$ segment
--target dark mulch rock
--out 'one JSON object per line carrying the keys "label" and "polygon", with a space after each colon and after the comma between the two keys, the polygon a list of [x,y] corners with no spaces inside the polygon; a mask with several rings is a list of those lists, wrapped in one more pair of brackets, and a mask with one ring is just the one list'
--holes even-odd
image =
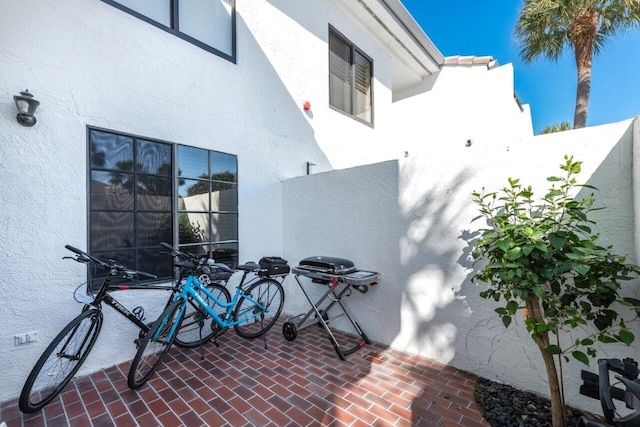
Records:
{"label": "dark mulch rock", "polygon": [[[475,400],[484,418],[494,427],[517,427],[521,426],[532,427],[542,427],[551,426],[551,405],[549,400],[530,392],[525,392],[508,385],[500,384],[484,378],[478,378],[474,391]],[[568,426],[575,426],[584,412],[568,407],[567,412]]]}

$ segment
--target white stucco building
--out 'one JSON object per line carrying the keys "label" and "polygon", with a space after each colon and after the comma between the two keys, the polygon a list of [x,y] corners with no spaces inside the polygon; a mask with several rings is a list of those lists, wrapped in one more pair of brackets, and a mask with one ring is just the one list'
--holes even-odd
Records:
{"label": "white stucco building", "polygon": [[[495,347],[466,348],[479,321],[489,316],[475,290],[463,298],[459,290],[468,288],[468,264],[458,261],[465,248],[460,236],[472,216],[468,195],[473,188],[504,181],[506,171],[553,174],[565,147],[534,145],[529,109],[514,97],[512,65],[499,65],[489,57],[444,57],[398,0],[242,0],[219,0],[211,10],[181,9],[180,14],[128,0],[0,0],[0,115],[1,225],[0,254],[4,271],[0,285],[0,372],[3,379],[0,401],[15,398],[33,364],[53,336],[79,311],[71,292],[87,275],[83,267],[60,259],[67,254],[64,244],[127,256],[142,269],[157,243],[151,233],[156,231],[178,244],[194,243],[181,234],[180,217],[206,230],[196,246],[225,251],[241,262],[267,255],[281,255],[293,262],[319,252],[348,258],[382,272],[385,279],[376,296],[386,302],[364,312],[385,320],[369,333],[372,339],[448,363],[467,370],[545,392],[537,374],[526,376],[506,353],[485,364]],[[107,315],[100,340],[81,374],[132,358],[134,351],[130,337],[137,332],[121,318]],[[628,179],[621,192],[631,191],[632,124],[628,122],[604,130],[609,145],[570,143],[577,156],[599,162],[615,146],[621,161],[611,167]],[[127,200],[116,208],[99,203],[105,187],[124,188],[112,182],[116,172],[130,175],[132,182],[143,176],[170,184],[151,209]],[[191,161],[202,154],[212,159],[206,183],[222,181],[223,190],[212,190],[219,203],[191,208],[180,180],[199,182],[203,177]],[[17,123],[13,96],[26,88],[40,101],[35,127],[24,127]],[[305,302],[291,283],[286,310],[296,313]],[[14,335],[38,331],[39,342],[15,346]],[[337,199],[328,202],[312,197],[320,185],[335,190]],[[622,214],[626,225],[633,228],[633,207],[627,201]],[[624,234],[622,251],[634,252],[633,232]],[[170,169],[140,159],[164,155]],[[129,233],[136,238],[125,245],[114,241]],[[203,15],[218,24],[213,31],[201,21]],[[477,339],[487,342],[485,330]]]}

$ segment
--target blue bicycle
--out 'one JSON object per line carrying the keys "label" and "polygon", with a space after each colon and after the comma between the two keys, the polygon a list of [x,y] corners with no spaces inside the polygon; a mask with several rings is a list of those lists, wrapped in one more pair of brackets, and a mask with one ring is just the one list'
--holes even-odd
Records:
{"label": "blue bicycle", "polygon": [[[128,375],[128,386],[133,389],[141,387],[155,372],[183,328],[188,328],[192,337],[198,330],[198,338],[190,341],[202,344],[207,341],[216,342],[216,338],[232,327],[241,338],[252,339],[263,336],[267,348],[265,334],[277,321],[281,313],[284,302],[284,291],[281,283],[289,272],[289,268],[283,259],[275,257],[263,258],[260,264],[251,262],[237,267],[243,274],[232,298],[225,288],[217,287],[214,295],[194,272],[211,270],[213,272],[235,272],[224,264],[214,263],[179,250],[164,242],[162,246],[179,260],[174,264],[181,269],[180,279],[173,300],[145,335],[139,346]],[[185,324],[185,315],[189,308],[190,313]]]}

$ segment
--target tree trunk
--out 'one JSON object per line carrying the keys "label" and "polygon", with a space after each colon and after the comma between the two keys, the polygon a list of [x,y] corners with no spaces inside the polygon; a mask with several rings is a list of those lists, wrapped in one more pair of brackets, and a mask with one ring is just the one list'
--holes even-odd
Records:
{"label": "tree trunk", "polygon": [[[552,427],[566,427],[567,425],[563,398],[559,380],[558,373],[553,355],[546,350],[550,343],[548,332],[534,333],[534,340],[539,349],[543,359],[548,379],[551,404]],[[539,299],[534,296],[526,301],[526,305],[531,317],[538,323],[545,323]]]}
{"label": "tree trunk", "polygon": [[593,48],[597,31],[598,19],[598,12],[587,8],[580,10],[574,14],[570,28],[569,34],[569,38],[573,44],[578,77],[574,118],[574,129],[586,127],[587,115],[590,93]]}

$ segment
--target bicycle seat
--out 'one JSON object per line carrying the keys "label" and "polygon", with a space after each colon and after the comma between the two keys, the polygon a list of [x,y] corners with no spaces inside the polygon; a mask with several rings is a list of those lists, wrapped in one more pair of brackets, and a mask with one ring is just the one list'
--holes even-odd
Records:
{"label": "bicycle seat", "polygon": [[225,264],[216,262],[208,262],[212,260],[209,260],[207,263],[208,266],[214,269],[222,271],[228,273],[234,273],[235,271],[231,268]]}
{"label": "bicycle seat", "polygon": [[252,261],[241,265],[238,265],[236,269],[246,271],[248,272],[252,272],[260,269],[260,265]]}

